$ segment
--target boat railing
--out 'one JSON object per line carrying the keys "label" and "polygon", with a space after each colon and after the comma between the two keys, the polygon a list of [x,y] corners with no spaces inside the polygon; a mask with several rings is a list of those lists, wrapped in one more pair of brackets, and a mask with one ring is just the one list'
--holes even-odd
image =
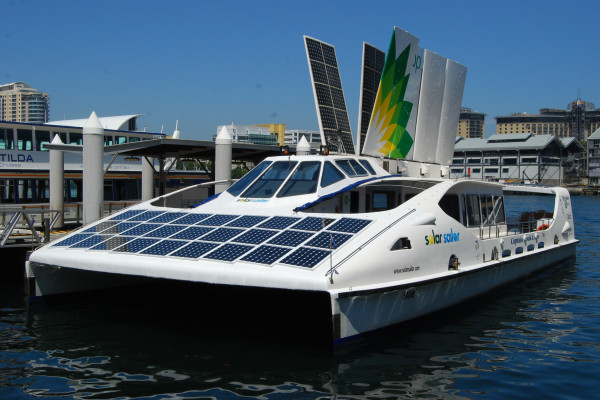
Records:
{"label": "boat railing", "polygon": [[[14,221],[16,229],[20,228],[29,229],[30,226],[40,229],[43,227],[44,220],[48,218],[54,219],[58,211],[50,209],[49,203],[35,203],[24,205],[0,205],[0,226],[4,227],[13,219],[16,212],[20,213],[18,219]],[[64,205],[63,216],[64,225],[81,225],[83,222],[83,203],[77,202],[75,203],[69,203]],[[103,203],[103,211],[104,217],[115,212],[138,203],[138,201],[108,201]],[[31,219],[27,222],[26,214]]]}
{"label": "boat railing", "polygon": [[512,221],[501,223],[492,224],[480,226],[479,231],[479,235],[481,239],[489,239],[523,234],[537,231],[541,231],[549,228],[554,220],[552,216],[547,214],[542,217],[538,218],[533,213],[530,218],[524,219],[522,218],[517,221]]}

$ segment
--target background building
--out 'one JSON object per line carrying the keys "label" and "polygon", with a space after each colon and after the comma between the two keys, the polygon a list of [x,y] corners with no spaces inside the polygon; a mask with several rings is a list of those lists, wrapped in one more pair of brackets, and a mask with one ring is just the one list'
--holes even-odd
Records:
{"label": "background building", "polygon": [[588,184],[591,185],[596,186],[600,185],[600,129],[597,129],[593,134],[588,137]]}
{"label": "background building", "polygon": [[[271,132],[269,125],[236,125],[232,124],[225,126],[231,136],[234,143],[248,143],[264,145],[271,145],[275,146],[278,145],[278,137],[277,133]],[[213,142],[218,134],[223,127],[224,126],[217,126],[217,134],[213,135]]]}
{"label": "background building", "polygon": [[474,113],[470,108],[466,108],[462,107],[460,113],[458,126],[457,135],[463,138],[484,138],[484,130],[485,118],[486,114],[475,111]]}
{"label": "background building", "polygon": [[40,92],[23,82],[15,82],[10,84],[0,85],[0,121],[39,123],[44,123],[48,122],[49,116],[49,94]]}
{"label": "background building", "polygon": [[476,179],[513,182],[536,183],[554,185],[580,181],[579,171],[583,170],[579,164],[583,147],[578,141],[573,138],[560,139],[551,135],[536,135],[529,134],[493,135],[486,139],[469,139],[457,138],[451,170],[450,177],[455,178],[470,177]]}
{"label": "background building", "polygon": [[593,103],[587,102],[579,99],[568,104],[567,109],[565,110],[547,108],[541,109],[539,114],[515,113],[508,116],[496,116],[497,126],[496,134],[525,133],[529,133],[537,135],[551,135],[559,137],[573,137],[580,141],[585,141],[590,134],[600,128],[600,109],[596,109]]}

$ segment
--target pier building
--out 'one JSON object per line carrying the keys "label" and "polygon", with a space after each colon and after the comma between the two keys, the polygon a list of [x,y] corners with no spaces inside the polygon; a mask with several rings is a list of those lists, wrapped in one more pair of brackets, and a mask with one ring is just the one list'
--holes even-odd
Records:
{"label": "pier building", "polygon": [[587,147],[588,151],[588,185],[593,186],[600,186],[600,129],[597,129],[593,134],[588,137]]}

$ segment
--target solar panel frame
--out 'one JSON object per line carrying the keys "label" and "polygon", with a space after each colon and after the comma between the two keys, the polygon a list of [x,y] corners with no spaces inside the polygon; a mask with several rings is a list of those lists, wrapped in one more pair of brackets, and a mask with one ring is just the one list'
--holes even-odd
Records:
{"label": "solar panel frame", "polygon": [[249,244],[258,244],[262,243],[266,241],[274,236],[280,232],[273,230],[261,229],[257,228],[253,228],[248,230],[240,235],[231,240],[233,242]]}
{"label": "solar panel frame", "polygon": [[230,222],[225,226],[231,227],[235,227],[250,228],[260,223],[269,218],[270,217],[264,216],[259,216],[245,215]]}
{"label": "solar panel frame", "polygon": [[165,256],[175,251],[185,245],[187,242],[179,240],[163,240],[151,246],[144,249],[140,254],[150,255]]}
{"label": "solar panel frame", "polygon": [[168,256],[172,257],[176,257],[190,259],[198,259],[215,248],[220,245],[218,243],[204,242],[190,242],[190,243],[180,248]]}
{"label": "solar panel frame", "polygon": [[153,245],[159,241],[159,239],[141,238],[138,237],[133,240],[128,242],[122,246],[117,248],[113,250],[114,252],[131,253],[137,253]]}
{"label": "solar panel frame", "polygon": [[77,233],[72,236],[62,239],[56,243],[52,244],[52,246],[57,247],[68,247],[93,235],[92,233]]}
{"label": "solar panel frame", "polygon": [[255,246],[246,245],[240,244],[226,243],[207,254],[202,257],[208,259],[212,259],[220,261],[227,261],[231,262],[242,256],[246,253],[255,248]]}
{"label": "solar panel frame", "polygon": [[334,250],[340,247],[354,236],[352,235],[325,231],[319,233],[315,236],[309,241],[304,244],[307,246],[316,247],[320,248],[329,249],[331,244]]}
{"label": "solar panel frame", "polygon": [[291,247],[296,247],[306,241],[314,235],[314,233],[305,231],[290,230],[286,230],[281,233],[267,242],[270,244],[281,245]]}
{"label": "solar panel frame", "polygon": [[186,228],[169,238],[173,239],[194,240],[214,230],[214,228],[208,227],[195,226],[191,226]]}
{"label": "solar panel frame", "polygon": [[198,223],[197,225],[208,226],[222,226],[230,222],[239,217],[239,215],[221,214],[216,214]]}
{"label": "solar panel frame", "polygon": [[328,218],[310,217],[306,217],[297,223],[291,226],[290,229],[302,230],[313,231],[320,231],[336,220]]}
{"label": "solar panel frame", "polygon": [[328,250],[323,250],[314,248],[304,247],[300,247],[279,262],[285,264],[306,268],[313,268],[322,262],[330,253]]}
{"label": "solar panel frame", "polygon": [[283,230],[302,218],[297,217],[281,216],[275,216],[258,225],[258,228],[273,229]]}
{"label": "solar panel frame", "polygon": [[188,214],[189,213],[177,212],[167,212],[165,213],[160,215],[148,221],[148,222],[155,223],[169,223],[173,221],[181,218]]}
{"label": "solar panel frame", "polygon": [[218,228],[199,238],[201,240],[206,241],[221,242],[225,242],[235,237],[244,232],[244,229],[236,228],[229,228],[221,227],[223,228]]}
{"label": "solar panel frame", "polygon": [[144,237],[167,238],[181,231],[182,227],[181,226],[173,225],[164,225],[156,229],[151,231],[143,235]]}
{"label": "solar panel frame", "polygon": [[160,215],[165,213],[165,211],[146,210],[145,212],[134,216],[128,219],[127,221],[133,221],[146,222]]}
{"label": "solar panel frame", "polygon": [[99,244],[109,238],[106,236],[112,236],[110,235],[100,235],[96,234],[89,237],[70,246],[68,247],[70,248],[74,248],[85,249]]}
{"label": "solar panel frame", "polygon": [[183,225],[193,225],[198,223],[212,216],[214,214],[200,214],[188,213],[188,214],[178,219],[171,222],[172,224]]}
{"label": "solar panel frame", "polygon": [[90,248],[90,250],[109,251],[113,250],[137,238],[136,237],[115,235],[105,241]]}
{"label": "solar panel frame", "polygon": [[359,232],[372,222],[372,220],[359,219],[343,217],[327,228],[329,229],[327,230],[339,232],[353,233],[357,233]]}
{"label": "solar panel frame", "polygon": [[141,236],[146,234],[164,225],[160,224],[142,223],[137,225],[130,229],[123,231],[122,234],[128,236]]}
{"label": "solar panel frame", "polygon": [[275,246],[265,245],[261,245],[249,253],[243,256],[240,260],[243,261],[267,265],[271,265],[288,253],[292,250],[291,248]]}

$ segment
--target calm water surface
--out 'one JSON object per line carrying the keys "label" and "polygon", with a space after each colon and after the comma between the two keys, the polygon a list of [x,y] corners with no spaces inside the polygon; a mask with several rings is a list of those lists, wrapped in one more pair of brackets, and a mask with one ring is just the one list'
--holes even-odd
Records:
{"label": "calm water surface", "polygon": [[573,197],[577,236],[580,240],[576,261],[545,273],[538,279],[508,288],[498,295],[464,308],[462,312],[412,332],[394,329],[376,343],[356,350],[347,356],[334,357],[319,348],[256,337],[247,340],[241,331],[204,329],[188,303],[180,305],[186,312],[169,317],[169,310],[158,310],[155,302],[150,308],[135,302],[96,303],[89,301],[56,305],[28,305],[23,299],[20,282],[0,282],[0,399],[375,399],[420,398],[524,399],[537,398],[584,399],[599,398],[600,366],[600,287],[599,198]]}

